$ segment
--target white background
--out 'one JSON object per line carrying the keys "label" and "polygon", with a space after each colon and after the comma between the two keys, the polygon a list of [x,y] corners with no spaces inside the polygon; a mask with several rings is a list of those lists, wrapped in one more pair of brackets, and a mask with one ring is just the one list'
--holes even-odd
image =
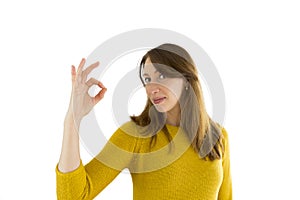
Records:
{"label": "white background", "polygon": [[[227,130],[230,138],[234,199],[299,199],[300,195],[298,190],[300,177],[299,168],[299,113],[300,109],[299,84],[300,51],[299,8],[297,1],[224,1],[161,1],[109,1],[105,3],[98,1],[1,1],[0,8],[1,35],[0,40],[0,89],[1,93],[0,116],[0,160],[0,199],[55,199],[55,169],[60,152],[64,116],[68,105],[71,86],[70,77],[70,64],[78,64],[82,57],[87,57],[98,45],[117,34],[139,28],[160,28],[172,30],[183,34],[198,43],[212,59],[218,70],[224,85],[226,97],[226,118],[223,124]],[[130,175],[122,172],[96,199],[132,199],[132,187]],[[85,149],[81,148],[83,163],[88,162],[90,158]]]}

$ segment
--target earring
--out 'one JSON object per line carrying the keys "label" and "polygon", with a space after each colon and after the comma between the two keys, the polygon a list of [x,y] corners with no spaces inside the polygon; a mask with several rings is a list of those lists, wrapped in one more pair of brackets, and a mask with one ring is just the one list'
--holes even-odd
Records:
{"label": "earring", "polygon": [[185,90],[188,90],[188,86],[187,87],[186,85]]}

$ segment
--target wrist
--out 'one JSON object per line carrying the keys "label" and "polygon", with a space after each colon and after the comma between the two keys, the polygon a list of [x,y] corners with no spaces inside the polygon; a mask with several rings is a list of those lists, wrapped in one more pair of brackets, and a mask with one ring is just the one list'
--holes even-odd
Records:
{"label": "wrist", "polygon": [[75,117],[72,111],[68,110],[68,111],[65,117],[64,124],[65,127],[74,127],[78,128],[81,122],[81,118],[75,118]]}

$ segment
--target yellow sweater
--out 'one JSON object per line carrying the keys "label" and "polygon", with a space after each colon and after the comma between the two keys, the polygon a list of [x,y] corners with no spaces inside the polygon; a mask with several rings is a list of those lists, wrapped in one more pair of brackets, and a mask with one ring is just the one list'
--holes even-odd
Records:
{"label": "yellow sweater", "polygon": [[131,174],[133,186],[133,200],[232,200],[232,184],[231,180],[228,136],[226,130],[222,127],[222,131],[224,138],[225,152],[221,160],[205,161],[199,158],[198,154],[194,151],[182,129],[175,126],[166,125],[173,139],[175,151],[169,152],[169,142],[162,131],[157,134],[157,140],[156,145],[149,150],[149,146],[150,138],[143,137],[137,133],[133,122],[128,122],[116,130],[99,154],[85,166],[81,162],[79,167],[75,170],[67,173],[61,173],[56,165],[57,191],[57,197],[59,200],[64,199],[92,199],[100,193],[123,169],[128,168]]}

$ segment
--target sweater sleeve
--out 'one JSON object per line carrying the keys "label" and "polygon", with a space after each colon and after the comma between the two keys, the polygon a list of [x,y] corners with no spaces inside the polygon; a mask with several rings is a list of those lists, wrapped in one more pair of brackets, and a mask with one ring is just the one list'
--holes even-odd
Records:
{"label": "sweater sleeve", "polygon": [[86,200],[88,199],[92,199],[96,196],[108,185],[109,185],[124,168],[128,168],[132,158],[134,149],[137,142],[137,138],[129,135],[119,128],[115,132],[97,156],[92,159],[89,163],[84,166],[81,161],[79,167],[73,171],[67,173],[63,173],[58,170],[58,165],[56,165],[56,184],[57,200],[65,200],[70,199],[75,200],[82,199]]}
{"label": "sweater sleeve", "polygon": [[223,179],[218,195],[218,200],[232,200],[232,183],[230,165],[230,153],[228,137],[227,130],[226,132],[225,128],[222,128],[223,139],[225,148],[224,155],[222,159],[223,175]]}

